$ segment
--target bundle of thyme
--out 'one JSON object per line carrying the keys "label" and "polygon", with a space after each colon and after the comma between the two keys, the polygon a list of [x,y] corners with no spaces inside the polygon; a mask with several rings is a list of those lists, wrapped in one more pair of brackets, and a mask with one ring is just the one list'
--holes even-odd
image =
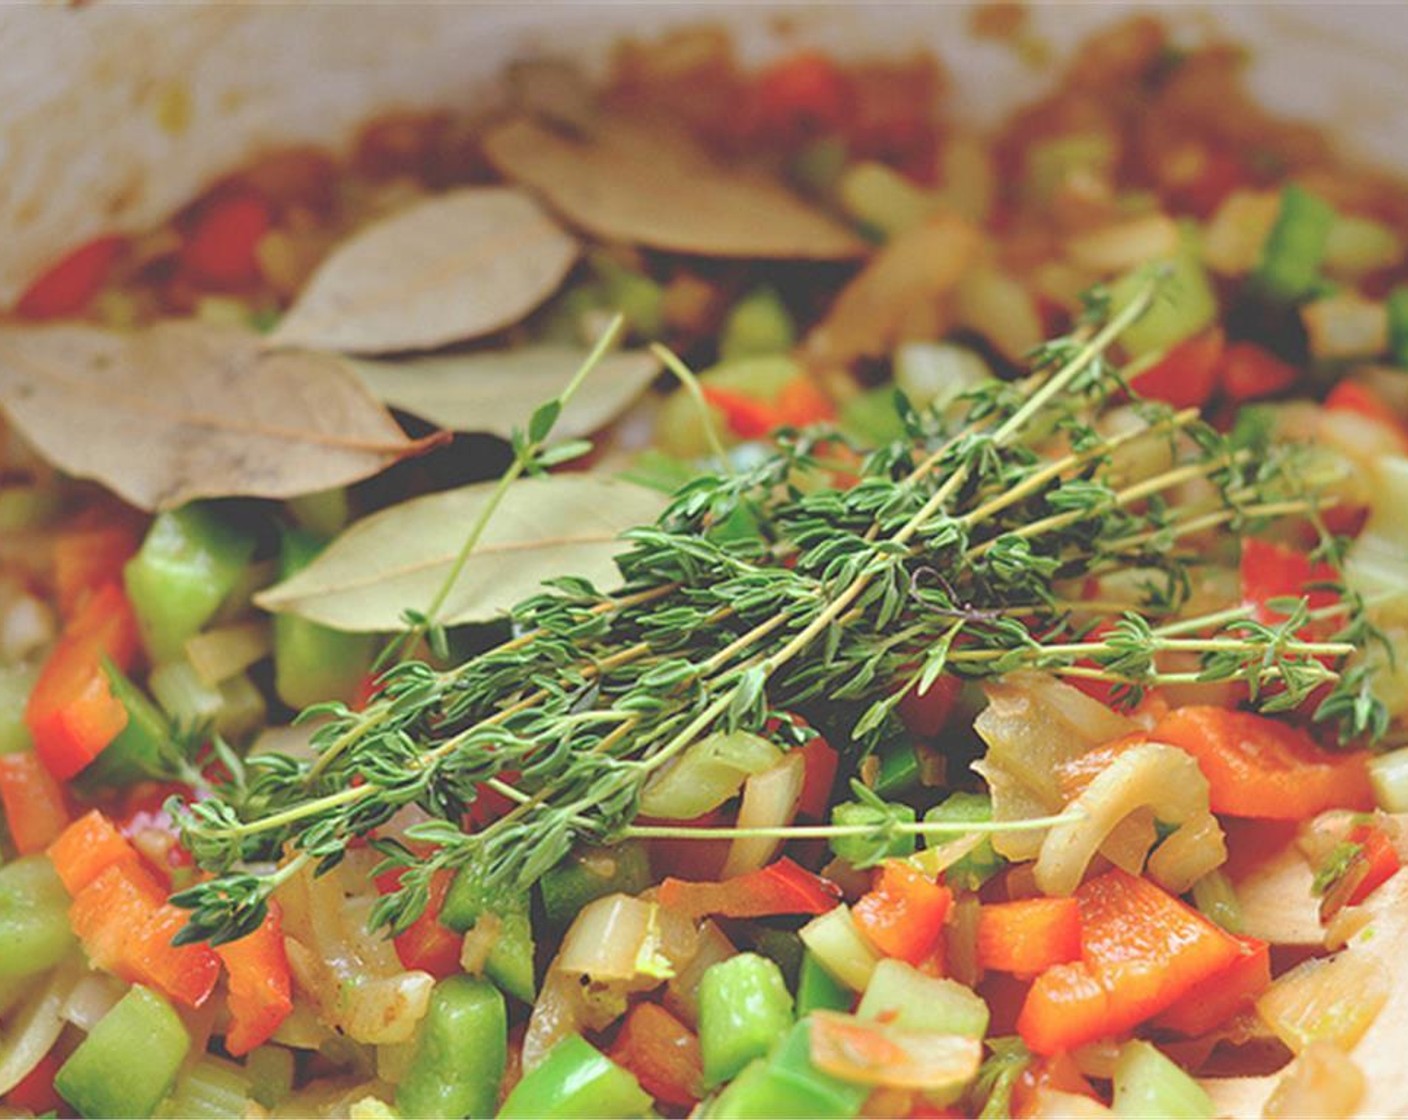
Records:
{"label": "bundle of thyme", "polygon": [[[1367,635],[1367,623],[1352,597],[1329,612],[1341,624],[1332,641],[1306,640],[1306,602],[1285,603],[1285,621],[1266,626],[1242,607],[1186,618],[1200,535],[1249,531],[1277,516],[1317,517],[1319,483],[1294,449],[1238,450],[1189,411],[1134,400],[1146,426],[1121,437],[1102,436],[1096,421],[1115,402],[1134,398],[1105,352],[1155,296],[1152,286],[1112,318],[1099,304],[1074,334],[1041,347],[1024,382],[996,382],[967,396],[961,410],[919,412],[900,401],[906,437],[867,455],[841,485],[832,466],[844,437],[821,428],[782,434],[774,452],[748,469],[702,476],[679,490],[657,523],[627,533],[619,590],[608,594],[579,579],[562,578],[515,608],[513,639],[447,670],[412,660],[386,670],[377,697],[361,712],[323,704],[311,760],[266,754],[250,760],[220,796],[181,809],[185,842],[212,878],[176,898],[192,912],[182,940],[229,941],[258,924],[272,890],[311,861],[320,872],[337,864],[353,839],[373,834],[404,806],[415,804],[432,818],[376,845],[403,873],[400,890],[379,900],[373,923],[400,931],[424,911],[435,872],[460,867],[490,892],[524,891],[575,846],[661,831],[633,824],[643,786],[699,738],[715,730],[745,729],[795,744],[812,735],[796,716],[821,707],[850,711],[849,746],[863,753],[895,734],[897,701],[912,685],[925,689],[943,672],[976,679],[1024,668],[1112,682],[1129,695],[1163,682],[1240,680],[1263,709],[1291,709],[1330,681],[1320,712],[1350,736],[1381,730],[1383,718],[1361,670],[1335,670]],[[1149,574],[1141,594],[1103,628],[1091,604],[1061,589],[1130,567]],[[561,399],[543,407],[516,444],[518,474],[563,455],[545,443]],[[1166,443],[1169,466],[1151,477],[1122,478],[1121,447],[1150,439]],[[480,829],[466,827],[468,812],[484,788],[510,800],[512,809]],[[1196,655],[1197,670],[1162,672],[1160,654]],[[832,834],[836,825],[774,830],[778,836]],[[1198,479],[1209,498],[1190,505],[1179,498]],[[737,835],[738,829],[694,830],[700,836]],[[1326,554],[1339,543],[1322,534]]]}

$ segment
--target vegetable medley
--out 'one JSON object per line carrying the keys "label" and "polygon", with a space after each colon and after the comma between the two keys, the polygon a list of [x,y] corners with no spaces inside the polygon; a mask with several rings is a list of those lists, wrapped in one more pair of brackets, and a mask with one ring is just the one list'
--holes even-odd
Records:
{"label": "vegetable medley", "polygon": [[[1050,94],[983,136],[946,112],[946,76],[927,57],[848,63],[806,50],[746,72],[714,29],[621,45],[602,89],[555,59],[516,62],[494,113],[396,113],[366,125],[349,157],[307,147],[269,152],[154,230],[77,246],[34,281],[0,327],[0,807],[0,1115],[118,1116],[588,1117],[1343,1116],[1408,1112],[1398,1044],[1408,1019],[1408,734],[1408,372],[1408,188],[1342,157],[1319,132],[1265,114],[1243,92],[1236,46],[1179,44],[1142,16],[1085,43]],[[1040,64],[1045,52],[1013,5],[978,8],[974,28]]]}

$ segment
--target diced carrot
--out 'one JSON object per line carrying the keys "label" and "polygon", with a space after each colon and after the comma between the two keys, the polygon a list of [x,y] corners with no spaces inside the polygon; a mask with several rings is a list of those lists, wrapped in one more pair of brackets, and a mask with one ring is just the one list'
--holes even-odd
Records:
{"label": "diced carrot", "polygon": [[1144,879],[1115,870],[1086,882],[1077,892],[1082,925],[1081,960],[1057,965],[1042,973],[1033,984],[1018,1019],[1018,1032],[1034,1052],[1048,1054],[1070,1049],[1105,1036],[1118,1035],[1170,1007],[1198,985],[1229,966],[1240,954],[1240,943],[1196,911]]}
{"label": "diced carrot", "polygon": [[980,908],[977,940],[979,965],[984,968],[1026,975],[1036,974],[1054,965],[1079,959],[1081,952],[1081,923],[1079,905],[1075,898],[1034,898],[1011,902],[986,904]]}
{"label": "diced carrot", "polygon": [[61,881],[70,895],[75,895],[111,866],[121,863],[140,864],[138,853],[101,810],[94,809],[70,824],[48,848],[48,854]]}
{"label": "diced carrot", "polygon": [[251,192],[236,192],[212,199],[204,205],[188,233],[182,251],[182,261],[192,274],[200,280],[217,286],[237,288],[253,282],[260,275],[256,251],[259,241],[272,226],[268,204]]}
{"label": "diced carrot", "polygon": [[69,821],[69,814],[62,789],[33,751],[0,755],[0,801],[11,838],[21,855],[42,851],[63,832]]}
{"label": "diced carrot", "polygon": [[1223,355],[1220,377],[1222,391],[1232,402],[1237,403],[1273,396],[1292,387],[1299,379],[1299,371],[1264,348],[1250,342],[1237,342],[1227,346]]}
{"label": "diced carrot", "polygon": [[1129,386],[1142,397],[1166,403],[1178,409],[1204,406],[1212,396],[1217,384],[1217,375],[1224,348],[1224,335],[1220,328],[1213,328],[1174,345],[1158,362],[1133,378]]}
{"label": "diced carrot", "polygon": [[43,320],[76,315],[83,311],[101,288],[124,244],[124,240],[117,236],[103,236],[86,243],[62,258],[32,283],[16,303],[16,311],[20,317],[31,320]]}
{"label": "diced carrot", "polygon": [[1333,411],[1351,412],[1375,422],[1397,442],[1400,454],[1408,454],[1408,423],[1373,389],[1364,383],[1345,380],[1338,382],[1325,398],[1324,404],[1326,409]]}
{"label": "diced carrot", "polygon": [[648,1093],[659,1102],[684,1109],[691,1108],[702,1096],[702,1060],[698,1037],[665,1009],[654,1003],[642,1002],[632,1008],[607,1055],[633,1074]]}
{"label": "diced carrot", "polygon": [[1222,1025],[1259,995],[1270,983],[1269,947],[1267,943],[1253,938],[1238,938],[1238,955],[1222,970],[1196,985],[1153,1021],[1154,1025],[1191,1037],[1205,1034]]}
{"label": "diced carrot", "polygon": [[1210,801],[1213,812],[1246,817],[1279,820],[1303,820],[1332,807],[1367,811],[1375,805],[1364,752],[1331,753],[1318,745],[1306,732],[1265,716],[1213,707],[1186,707],[1173,711],[1156,726],[1152,738],[1184,749],[1196,759],[1210,786]]}
{"label": "diced carrot", "polygon": [[763,868],[722,882],[690,882],[668,877],[660,885],[658,898],[661,906],[697,917],[716,915],[739,918],[794,914],[820,914],[832,909],[839,903],[841,892],[834,884],[803,869],[785,857]]}
{"label": "diced carrot", "polygon": [[953,899],[952,893],[946,886],[936,883],[912,865],[902,860],[887,860],[881,866],[874,887],[857,901],[851,911],[858,930],[883,955],[899,959],[916,966],[930,956],[939,940]]}
{"label": "diced carrot", "polygon": [[281,911],[276,902],[270,902],[266,919],[255,931],[243,938],[216,947],[215,952],[228,971],[229,1005],[232,1023],[225,1037],[225,1047],[231,1055],[239,1057],[267,1041],[292,1010],[291,975],[282,932]]}

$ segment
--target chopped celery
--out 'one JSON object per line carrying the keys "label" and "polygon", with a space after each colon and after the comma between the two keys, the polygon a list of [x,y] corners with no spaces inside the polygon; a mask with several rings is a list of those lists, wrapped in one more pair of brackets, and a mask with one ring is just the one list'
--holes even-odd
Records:
{"label": "chopped celery", "polygon": [[1113,282],[1110,287],[1111,313],[1115,314],[1132,303],[1152,275],[1163,275],[1163,280],[1150,307],[1122,333],[1121,341],[1131,358],[1162,352],[1213,325],[1219,314],[1216,296],[1190,237],[1185,234],[1178,253],[1168,259],[1140,266]]}
{"label": "chopped celery", "polygon": [[525,1118],[548,1120],[600,1117],[635,1117],[645,1115],[652,1105],[651,1096],[643,1090],[633,1075],[606,1057],[578,1034],[569,1034],[554,1046],[541,1062],[525,1074],[504,1101],[498,1113],[501,1120],[521,1120]]}
{"label": "chopped celery", "polygon": [[1023,187],[1026,194],[1039,204],[1048,203],[1068,177],[1077,173],[1110,174],[1120,158],[1114,137],[1104,132],[1059,135],[1030,144],[1026,152]]}
{"label": "chopped celery", "polygon": [[438,982],[425,1017],[418,1028],[414,1057],[396,1092],[396,1107],[405,1118],[491,1116],[498,1104],[498,1093],[507,1058],[507,1015],[503,996],[490,982],[465,976],[453,976]]}
{"label": "chopped celery", "polygon": [[148,697],[111,663],[104,662],[112,694],[129,714],[127,724],[80,776],[84,788],[101,787],[120,788],[142,779],[155,779],[168,776],[168,755],[172,748],[172,732],[169,723]]}
{"label": "chopped celery", "polygon": [[588,903],[613,893],[638,894],[652,883],[648,851],[643,844],[627,841],[614,845],[576,850],[560,863],[545,873],[538,883],[546,920],[553,925],[565,928]]}
{"label": "chopped celery", "polygon": [[850,1011],[854,1003],[854,995],[851,990],[831,977],[810,951],[804,951],[797,988],[797,1011],[799,1016],[804,1016],[815,1010]]}
{"label": "chopped celery", "polygon": [[919,225],[940,207],[941,201],[937,195],[925,191],[893,168],[875,161],[864,161],[847,166],[839,179],[838,190],[841,207],[850,217],[864,227],[877,231],[885,237],[891,237]]}
{"label": "chopped celery", "polygon": [[0,868],[0,979],[27,977],[49,970],[67,954],[75,942],[68,920],[69,897],[48,858],[40,854],[16,859]]}
{"label": "chopped celery", "polygon": [[1372,758],[1368,765],[1370,780],[1378,807],[1388,813],[1408,813],[1408,748],[1400,748]]}
{"label": "chopped celery", "polygon": [[326,539],[340,533],[351,520],[351,503],[346,487],[338,487],[292,498],[287,503],[287,508],[300,528],[317,537]]}
{"label": "chopped celery", "polygon": [[737,1075],[749,1062],[767,1053],[793,1022],[793,1002],[777,964],[754,953],[742,953],[708,967],[699,984],[699,1032],[705,1086],[714,1087]]}
{"label": "chopped celery", "polygon": [[865,446],[882,446],[902,437],[905,430],[894,387],[880,387],[860,393],[846,401],[841,408],[840,425],[843,431]]}
{"label": "chopped celery", "polygon": [[954,980],[930,977],[901,960],[885,959],[877,963],[856,1012],[860,1018],[882,1020],[903,1030],[928,1031],[982,1039],[986,1033],[989,1021],[989,1010],[984,1000],[970,989]]}
{"label": "chopped celery", "polygon": [[1337,213],[1327,236],[1324,257],[1324,266],[1329,273],[1350,278],[1356,278],[1375,271],[1395,267],[1404,257],[1404,244],[1395,231],[1386,224],[1355,215]]}
{"label": "chopped celery", "polygon": [[272,1109],[282,1102],[292,1091],[295,1075],[295,1058],[293,1052],[284,1046],[266,1044],[250,1052],[245,1059],[245,1066],[251,1081],[250,1097],[262,1107]]}
{"label": "chopped celery", "polygon": [[[944,870],[945,882],[974,891],[1004,867],[1006,861],[994,851],[990,839],[985,838],[972,850]],[[930,809],[924,816],[925,823],[951,822],[972,823],[986,823],[992,820],[991,798],[984,794],[959,791],[952,794],[942,803]],[[954,837],[941,835],[934,842],[939,845],[953,841]]]}
{"label": "chopped celery", "polygon": [[692,820],[716,808],[736,795],[747,778],[776,766],[784,758],[781,749],[764,738],[748,732],[716,732],[691,745],[677,761],[648,785],[641,796],[640,811],[649,816],[675,820]]}
{"label": "chopped celery", "polygon": [[251,1078],[247,1070],[231,1062],[209,1054],[185,1068],[179,1076],[171,1093],[159,1110],[158,1115],[176,1120],[240,1120],[246,1116],[252,1091]]}
{"label": "chopped celery", "polygon": [[[846,835],[832,838],[830,844],[832,851],[840,858],[859,866],[867,866],[886,858],[906,856],[914,852],[915,836],[909,833],[897,833],[889,836]],[[872,825],[881,833],[885,824],[893,819],[912,824],[916,818],[915,809],[901,803],[889,804],[888,810],[854,801],[841,803],[833,807],[831,815],[832,824],[842,826]]]}
{"label": "chopped celery", "polygon": [[238,740],[262,724],[266,709],[262,696],[246,674],[236,674],[214,687],[205,683],[188,660],[181,658],[158,666],[151,672],[148,682],[150,689],[163,710],[179,726],[189,728],[209,728],[228,739]]}
{"label": "chopped celery", "polygon": [[1389,353],[1395,364],[1401,368],[1408,368],[1408,286],[1399,286],[1392,291],[1387,300],[1387,305],[1389,320]]}
{"label": "chopped celery", "polygon": [[1330,204],[1293,183],[1282,190],[1278,216],[1264,247],[1260,262],[1252,277],[1255,286],[1273,300],[1285,303],[1297,302],[1311,296],[1321,284],[1320,272],[1325,256],[1330,235],[1336,216]]}
{"label": "chopped celery", "polygon": [[1124,1044],[1116,1061],[1113,1079],[1114,1088],[1113,1111],[1116,1116],[1131,1118],[1161,1118],[1165,1120],[1210,1120],[1216,1113],[1212,1100],[1204,1089],[1188,1074],[1150,1043],[1134,1040]]}
{"label": "chopped celery", "polygon": [[229,524],[208,506],[192,504],[157,516],[136,556],[125,567],[125,583],[148,650],[154,661],[161,662],[181,655],[185,641],[211,619],[238,582],[251,558],[255,542],[251,535]]}
{"label": "chopped celery", "polygon": [[485,974],[510,995],[531,1004],[535,998],[534,943],[528,900],[524,897],[490,900],[468,868],[457,876],[446,896],[440,918],[441,924],[456,932],[468,932],[486,915],[493,914],[500,922],[499,934],[494,942],[484,966]]}
{"label": "chopped celery", "polygon": [[[371,667],[376,640],[375,635],[344,633],[292,614],[278,614],[274,620],[275,689],[280,699],[291,708],[300,709],[325,701],[352,702]],[[308,533],[290,529],[282,535],[279,578],[287,579],[306,567],[322,549],[322,542]]]}
{"label": "chopped celery", "polygon": [[805,1018],[792,1027],[770,1057],[753,1062],[724,1089],[708,1108],[706,1115],[713,1120],[758,1120],[775,1117],[808,1117],[812,1120],[845,1120],[859,1115],[871,1088],[834,1077],[816,1068],[810,1057],[811,1022]]}
{"label": "chopped celery", "polygon": [[842,904],[816,917],[801,929],[800,935],[808,950],[824,970],[837,981],[858,992],[866,990],[880,958],[861,934],[847,906]]}
{"label": "chopped celery", "polygon": [[664,289],[660,284],[642,272],[626,267],[604,253],[598,252],[591,256],[590,265],[605,288],[607,307],[614,312],[619,311],[625,318],[632,332],[647,338],[658,338],[664,333]]}
{"label": "chopped celery", "polygon": [[94,1027],[63,1064],[55,1076],[55,1088],[80,1116],[89,1118],[110,1117],[150,1117],[170,1089],[190,1047],[190,1039],[179,1015],[165,1000],[141,985],[133,987]]}
{"label": "chopped celery", "polygon": [[720,359],[726,362],[757,356],[786,353],[796,342],[796,331],[790,313],[774,289],[767,287],[760,287],[747,294],[732,307],[724,324],[720,344]]}
{"label": "chopped celery", "polygon": [[1197,908],[1218,925],[1232,934],[1241,934],[1243,926],[1242,911],[1232,883],[1221,870],[1214,870],[1202,876],[1192,885],[1192,897]]}
{"label": "chopped celery", "polygon": [[31,749],[32,740],[24,718],[24,712],[29,696],[38,677],[38,666],[20,664],[0,666],[0,755],[19,752]]}
{"label": "chopped celery", "polygon": [[896,385],[917,408],[931,407],[943,409],[964,394],[994,379],[991,369],[983,358],[971,349],[950,342],[910,342],[899,347],[895,354],[894,371]]}

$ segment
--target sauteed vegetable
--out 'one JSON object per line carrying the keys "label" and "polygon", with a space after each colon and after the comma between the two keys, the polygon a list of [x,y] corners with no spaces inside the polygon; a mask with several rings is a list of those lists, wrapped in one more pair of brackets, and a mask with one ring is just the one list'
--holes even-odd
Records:
{"label": "sauteed vegetable", "polygon": [[[368,124],[349,159],[308,147],[270,152],[149,233],[79,245],[33,282],[0,328],[5,470],[0,488],[0,1110],[22,1116],[788,1117],[1370,1115],[1408,1110],[1395,1044],[1408,1002],[1400,961],[1408,938],[1405,539],[1408,492],[1408,190],[1248,100],[1233,46],[1182,46],[1141,17],[1086,43],[1051,94],[983,137],[945,111],[946,76],[926,57],[850,64],[807,50],[747,72],[712,29],[620,46],[603,89],[556,59],[515,63],[494,115],[398,114]],[[984,9],[977,28],[1040,60],[1017,9]]]}

